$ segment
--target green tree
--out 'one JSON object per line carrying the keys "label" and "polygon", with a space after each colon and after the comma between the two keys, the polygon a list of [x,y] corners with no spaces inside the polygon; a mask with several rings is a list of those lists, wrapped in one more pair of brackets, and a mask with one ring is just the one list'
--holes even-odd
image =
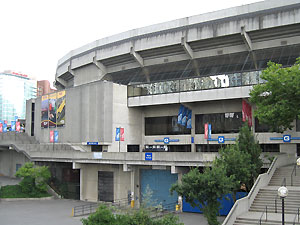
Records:
{"label": "green tree", "polygon": [[219,157],[213,161],[213,166],[221,166],[225,168],[226,174],[227,177],[232,176],[233,178],[232,187],[233,185],[232,193],[233,191],[233,197],[234,201],[236,200],[235,195],[236,197],[236,192],[240,190],[241,186],[241,184],[246,184],[247,188],[248,186],[250,179],[251,181],[251,158],[249,154],[238,149],[238,145],[234,144],[236,145],[229,145],[224,148],[219,150]]}
{"label": "green tree", "polygon": [[36,166],[35,168],[33,163],[27,163],[17,171],[15,175],[18,177],[23,178],[20,184],[22,191],[22,192],[30,194],[31,193],[33,194],[38,192],[39,193],[43,193],[47,191],[47,182],[51,175],[50,172],[46,166]]}
{"label": "green tree", "polygon": [[202,204],[203,208],[204,215],[207,219],[210,225],[215,225],[219,224],[217,220],[218,211],[220,206],[220,204],[217,199],[222,197],[225,194],[230,193],[233,188],[234,179],[233,176],[227,176],[225,169],[222,165],[210,167],[205,168],[203,173],[199,172],[198,168],[191,169],[188,174],[183,175],[180,183],[173,184],[170,190],[172,194],[175,191],[185,199],[189,203],[194,207],[200,207],[195,202],[196,199]]}
{"label": "green tree", "polygon": [[249,190],[250,190],[260,172],[260,170],[263,164],[261,159],[260,157],[261,153],[261,149],[259,144],[256,140],[252,132],[248,126],[247,123],[244,123],[240,130],[238,138],[235,144],[238,150],[247,154],[250,156],[250,164],[248,165],[244,165],[245,168],[249,169],[250,174],[250,178],[248,182],[244,182],[247,186]]}
{"label": "green tree", "polygon": [[300,115],[300,69],[299,71],[300,63],[300,57],[292,67],[283,68],[281,64],[277,64],[273,62],[268,62],[268,67],[262,71],[261,78],[267,81],[266,83],[255,85],[250,93],[250,101],[256,105],[256,108],[254,113],[260,122],[269,125],[272,131],[278,132],[282,132],[293,127],[291,123]]}

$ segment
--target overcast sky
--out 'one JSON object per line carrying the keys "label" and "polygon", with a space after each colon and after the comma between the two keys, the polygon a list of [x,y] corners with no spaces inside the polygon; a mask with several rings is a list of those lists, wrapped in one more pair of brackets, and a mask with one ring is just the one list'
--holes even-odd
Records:
{"label": "overcast sky", "polygon": [[53,83],[55,76],[57,61],[72,50],[99,39],[129,30],[172,20],[241,5],[257,2],[260,0],[146,0],[76,0],[0,0],[0,72],[7,70],[11,70],[35,77],[39,80],[46,79]]}

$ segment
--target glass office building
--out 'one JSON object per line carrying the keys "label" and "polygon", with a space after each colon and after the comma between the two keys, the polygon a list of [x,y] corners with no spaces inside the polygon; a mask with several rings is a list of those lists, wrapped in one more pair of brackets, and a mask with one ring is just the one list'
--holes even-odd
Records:
{"label": "glass office building", "polygon": [[14,119],[15,121],[15,116],[18,116],[19,119],[25,119],[26,105],[26,100],[36,97],[36,81],[31,79],[26,75],[18,73],[12,72],[2,72],[0,75],[0,120],[6,120],[9,125]]}

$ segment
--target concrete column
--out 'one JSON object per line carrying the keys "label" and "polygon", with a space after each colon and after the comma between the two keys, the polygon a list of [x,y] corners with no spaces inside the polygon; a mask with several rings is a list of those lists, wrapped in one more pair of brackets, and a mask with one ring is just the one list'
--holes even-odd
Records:
{"label": "concrete column", "polygon": [[285,153],[295,155],[297,154],[297,144],[292,144],[286,143],[284,144],[280,144],[280,151],[281,153]]}
{"label": "concrete column", "polygon": [[131,191],[131,207],[133,208],[135,204],[135,169],[132,165],[131,172],[130,171],[131,175],[131,189],[130,187]]}

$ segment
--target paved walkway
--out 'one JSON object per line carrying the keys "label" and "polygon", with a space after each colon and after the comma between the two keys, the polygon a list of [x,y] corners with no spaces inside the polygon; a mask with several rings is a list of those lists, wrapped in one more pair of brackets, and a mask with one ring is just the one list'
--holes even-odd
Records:
{"label": "paved walkway", "polygon": [[[88,204],[86,202],[74,200],[60,199],[52,199],[50,200],[30,200],[8,201],[0,201],[0,225],[67,225],[82,225],[79,217],[71,217],[72,209],[75,206]],[[207,221],[202,214],[194,213],[181,213],[179,215],[180,221],[187,225],[208,225]],[[21,180],[17,179],[0,176],[0,186],[17,184]],[[223,221],[226,217],[219,217],[219,221]]]}

